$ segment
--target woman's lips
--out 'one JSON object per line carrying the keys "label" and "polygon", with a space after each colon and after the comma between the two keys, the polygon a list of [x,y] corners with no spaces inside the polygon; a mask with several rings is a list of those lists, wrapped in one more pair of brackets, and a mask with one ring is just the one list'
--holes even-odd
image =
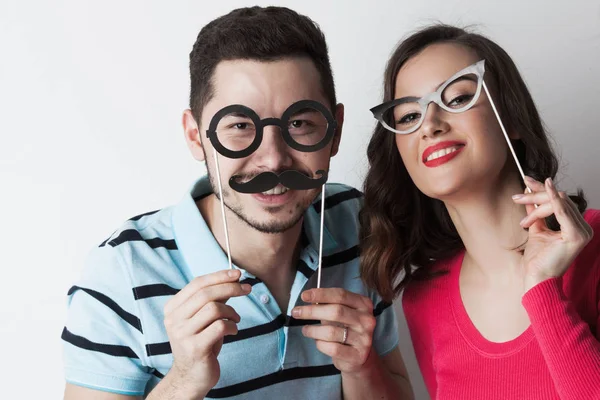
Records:
{"label": "woman's lips", "polygon": [[456,141],[444,141],[431,146],[427,147],[423,153],[422,158],[423,163],[428,167],[435,167],[443,164],[449,161],[455,157],[464,149],[465,145],[464,143]]}

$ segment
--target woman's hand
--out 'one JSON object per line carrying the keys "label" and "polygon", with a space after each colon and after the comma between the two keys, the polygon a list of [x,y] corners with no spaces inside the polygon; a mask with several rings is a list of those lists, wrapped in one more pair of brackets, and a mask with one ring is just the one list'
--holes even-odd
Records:
{"label": "woman's hand", "polygon": [[[542,281],[563,275],[575,258],[593,237],[593,231],[570,198],[563,192],[558,192],[549,177],[544,184],[526,176],[526,184],[533,192],[513,196],[513,200],[517,203],[526,205],[528,215],[521,222],[521,227],[529,229],[529,235],[522,261],[525,273],[524,282],[525,292]],[[547,227],[544,218],[554,214],[560,226],[560,231],[553,231]]]}

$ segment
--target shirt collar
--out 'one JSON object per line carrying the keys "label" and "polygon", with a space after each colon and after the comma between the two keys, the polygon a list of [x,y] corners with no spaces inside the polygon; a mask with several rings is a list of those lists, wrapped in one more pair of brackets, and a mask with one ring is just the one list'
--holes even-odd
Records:
{"label": "shirt collar", "polygon": [[[186,264],[193,276],[198,276],[226,269],[228,264],[227,255],[215,239],[197,207],[196,200],[212,193],[212,188],[206,175],[195,182],[191,189],[175,207],[172,216],[172,223],[175,241]],[[316,259],[318,255],[320,220],[320,214],[313,205],[321,200],[319,195],[305,213],[304,218],[302,235],[306,243],[305,251],[312,255]],[[332,222],[325,214],[323,233],[323,256],[330,254],[338,249],[338,244],[327,228]],[[307,264],[313,271],[317,268],[318,262]],[[254,277],[250,274],[245,273],[246,277]]]}

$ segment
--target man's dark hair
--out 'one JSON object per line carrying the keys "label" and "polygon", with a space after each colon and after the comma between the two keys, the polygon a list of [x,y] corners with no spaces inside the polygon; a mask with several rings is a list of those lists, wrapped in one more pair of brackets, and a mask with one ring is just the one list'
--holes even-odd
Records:
{"label": "man's dark hair", "polygon": [[213,95],[212,78],[217,65],[220,61],[241,59],[263,61],[267,62],[279,60],[287,57],[304,56],[310,58],[314,63],[320,75],[324,94],[330,102],[331,112],[335,110],[336,101],[334,85],[327,47],[324,35],[316,23],[309,18],[285,7],[256,7],[237,9],[212,21],[201,29],[190,55],[190,76],[191,80],[190,107],[195,118],[199,123],[203,108]]}

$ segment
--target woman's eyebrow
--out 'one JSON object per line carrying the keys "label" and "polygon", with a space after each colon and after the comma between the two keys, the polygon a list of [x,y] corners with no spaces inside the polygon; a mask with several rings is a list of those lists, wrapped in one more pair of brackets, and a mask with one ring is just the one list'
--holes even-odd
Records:
{"label": "woman's eyebrow", "polygon": [[[476,77],[471,76],[474,74],[465,74],[454,79],[453,82],[461,81],[462,80],[466,80],[477,81]],[[406,96],[395,100],[401,100],[402,102],[407,101],[412,101],[417,100],[425,96],[418,97],[416,96]],[[424,95],[426,96],[429,94],[433,93],[436,91],[446,83],[450,80],[450,78],[446,80],[437,85],[433,92],[431,92]]]}

